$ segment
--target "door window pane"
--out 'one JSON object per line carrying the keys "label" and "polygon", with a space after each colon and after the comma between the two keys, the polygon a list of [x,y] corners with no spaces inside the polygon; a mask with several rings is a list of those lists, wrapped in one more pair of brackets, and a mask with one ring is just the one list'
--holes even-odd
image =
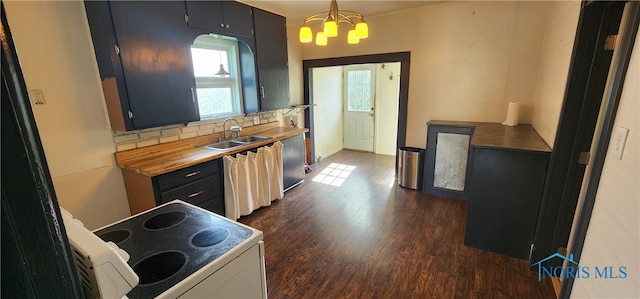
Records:
{"label": "door window pane", "polygon": [[372,70],[352,70],[347,72],[347,106],[349,111],[356,111],[369,112],[371,107],[371,87]]}

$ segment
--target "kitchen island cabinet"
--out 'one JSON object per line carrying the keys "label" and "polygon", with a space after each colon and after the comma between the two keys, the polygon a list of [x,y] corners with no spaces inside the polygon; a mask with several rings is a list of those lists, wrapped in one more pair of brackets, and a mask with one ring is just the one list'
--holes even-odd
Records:
{"label": "kitchen island cabinet", "polygon": [[[426,184],[430,184],[431,189],[427,186],[424,191],[433,195],[435,178],[434,161],[436,152],[433,148],[441,145],[435,142],[437,134],[460,134],[470,136],[468,151],[463,157],[465,163],[452,162],[455,166],[465,164],[464,189],[456,192],[454,197],[468,200],[468,206],[464,244],[470,246],[521,259],[527,259],[533,238],[538,208],[541,200],[547,168],[551,150],[531,125],[520,125],[513,127],[492,123],[458,122],[454,121],[430,121],[428,131],[428,146],[427,161],[433,161],[425,167]],[[435,187],[436,195],[448,196]]]}
{"label": "kitchen island cabinet", "polygon": [[468,154],[471,138],[475,127],[462,125],[458,126],[449,124],[428,123],[425,166],[423,180],[423,191],[430,194],[449,197],[459,199],[467,200],[468,196],[468,189],[466,185],[468,178],[470,164],[468,162]]}
{"label": "kitchen island cabinet", "polygon": [[541,200],[550,153],[544,152],[495,148],[472,146],[471,158],[472,162],[469,186],[471,196],[469,201],[464,243],[466,245],[517,258],[527,260],[533,239],[538,209]]}
{"label": "kitchen island cabinet", "polygon": [[184,1],[86,1],[85,5],[111,125],[113,129],[124,131],[197,121],[199,116],[194,94],[195,82],[191,68],[189,46],[191,42],[187,40]]}

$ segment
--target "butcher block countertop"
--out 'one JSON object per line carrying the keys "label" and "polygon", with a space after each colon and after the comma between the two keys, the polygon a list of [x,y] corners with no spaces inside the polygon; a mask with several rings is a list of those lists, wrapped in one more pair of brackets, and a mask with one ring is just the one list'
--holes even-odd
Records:
{"label": "butcher block countertop", "polygon": [[545,152],[551,152],[551,149],[539,135],[531,125],[527,124],[522,124],[515,126],[507,126],[496,123],[468,122],[432,120],[427,123],[427,125],[446,126],[469,127],[475,128],[471,142],[471,146],[478,147],[506,149],[530,151]]}
{"label": "butcher block countertop", "polygon": [[222,132],[209,135],[186,139],[152,146],[115,153],[117,165],[123,169],[151,177],[220,158],[226,155],[233,154],[269,144],[279,140],[299,135],[309,131],[305,128],[297,128],[279,127],[277,122],[270,124],[244,128],[240,136],[254,135],[267,136],[272,138],[260,141],[226,150],[215,150],[198,147],[200,146],[217,142],[217,137]]}

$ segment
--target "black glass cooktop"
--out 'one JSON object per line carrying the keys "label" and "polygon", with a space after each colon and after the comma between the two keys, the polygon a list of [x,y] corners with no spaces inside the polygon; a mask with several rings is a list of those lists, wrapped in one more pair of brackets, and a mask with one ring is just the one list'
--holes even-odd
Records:
{"label": "black glass cooktop", "polygon": [[127,220],[96,231],[96,235],[105,241],[112,241],[127,252],[130,256],[128,263],[139,277],[140,282],[127,296],[131,298],[153,298],[160,294],[233,248],[252,235],[252,231],[236,224],[218,215],[179,203],[173,203],[152,210]]}

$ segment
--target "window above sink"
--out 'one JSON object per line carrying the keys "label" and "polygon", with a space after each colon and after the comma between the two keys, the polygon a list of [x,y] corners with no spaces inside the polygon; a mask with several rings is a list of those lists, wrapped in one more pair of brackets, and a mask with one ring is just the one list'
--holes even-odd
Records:
{"label": "window above sink", "polygon": [[238,57],[238,42],[236,39],[213,34],[205,34],[197,37],[191,47],[191,52],[196,88],[195,95],[197,99],[200,118],[205,119],[219,118],[242,114],[242,99],[239,62]]}

